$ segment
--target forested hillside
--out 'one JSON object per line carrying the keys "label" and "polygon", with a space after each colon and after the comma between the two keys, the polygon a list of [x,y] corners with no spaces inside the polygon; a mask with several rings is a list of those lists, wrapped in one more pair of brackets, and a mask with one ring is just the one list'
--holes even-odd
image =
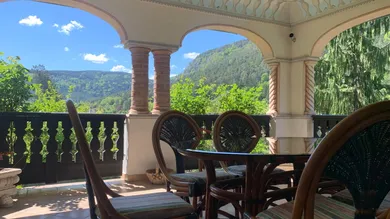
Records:
{"label": "forested hillside", "polygon": [[197,81],[203,77],[207,78],[205,82],[207,84],[213,83],[218,84],[236,84],[241,87],[252,87],[257,86],[260,81],[268,81],[268,67],[261,61],[263,60],[259,49],[251,42],[247,40],[242,40],[216,49],[210,50],[200,55],[193,61],[188,66],[183,73],[184,77],[192,79],[193,81]]}
{"label": "forested hillside", "polygon": [[[131,88],[131,74],[123,72],[89,71],[49,71],[50,77],[54,84],[61,94],[66,95],[68,92],[70,86],[74,86],[73,92],[71,98],[75,101],[92,101],[100,99],[109,96],[125,92],[129,92]],[[149,85],[152,86],[154,82],[150,81]]]}
{"label": "forested hillside", "polygon": [[[191,62],[184,72],[175,78],[172,78],[172,83],[178,82],[179,77],[188,78],[195,82],[205,77],[205,84],[236,84],[240,87],[254,87],[260,84],[267,84],[268,80],[268,68],[263,64],[261,54],[257,47],[250,41],[244,40],[208,51],[199,55],[195,60]],[[77,102],[90,102],[91,112],[106,113],[126,113],[130,106],[131,74],[120,72],[90,71],[48,71],[50,78],[63,96],[67,95],[70,86],[74,86],[71,98]],[[153,81],[149,80],[149,97],[153,99]],[[266,98],[268,91],[268,86],[263,86],[262,94],[262,98]]]}

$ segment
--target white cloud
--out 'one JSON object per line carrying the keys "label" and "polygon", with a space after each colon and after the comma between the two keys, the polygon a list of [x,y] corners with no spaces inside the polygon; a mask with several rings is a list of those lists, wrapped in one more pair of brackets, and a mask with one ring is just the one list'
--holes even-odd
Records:
{"label": "white cloud", "polygon": [[58,28],[59,26],[56,22],[55,24],[54,22],[53,27]]}
{"label": "white cloud", "polygon": [[184,54],[184,58],[189,59],[195,59],[196,57],[200,55],[200,53],[192,52],[190,53],[186,53]]}
{"label": "white cloud", "polygon": [[123,45],[119,44],[112,46],[115,48],[124,48]]}
{"label": "white cloud", "polygon": [[67,52],[69,51],[69,48],[68,47],[64,47],[64,51]]}
{"label": "white cloud", "polygon": [[87,54],[84,54],[83,56],[84,60],[92,62],[98,64],[102,64],[108,61],[109,60],[106,56],[106,54],[102,54],[98,55],[90,54],[91,53]]}
{"label": "white cloud", "polygon": [[171,65],[170,67],[172,70],[177,69],[177,66],[175,65]]}
{"label": "white cloud", "polygon": [[150,76],[149,79],[150,80],[154,80],[154,76]]}
{"label": "white cloud", "polygon": [[61,28],[59,28],[58,32],[63,33],[67,35],[69,35],[71,31],[75,30],[79,30],[85,27],[80,23],[76,21],[69,21],[71,22],[65,25],[62,25]]}
{"label": "white cloud", "polygon": [[124,67],[126,66],[120,65],[115,65],[117,66],[113,66],[111,69],[111,71],[116,72],[123,72],[132,73],[132,70],[128,68]]}
{"label": "white cloud", "polygon": [[176,77],[178,75],[176,74],[171,74],[170,77]]}
{"label": "white cloud", "polygon": [[43,24],[42,20],[36,16],[35,15],[33,16],[31,15],[25,18],[20,20],[19,23],[19,24],[29,26],[39,26]]}

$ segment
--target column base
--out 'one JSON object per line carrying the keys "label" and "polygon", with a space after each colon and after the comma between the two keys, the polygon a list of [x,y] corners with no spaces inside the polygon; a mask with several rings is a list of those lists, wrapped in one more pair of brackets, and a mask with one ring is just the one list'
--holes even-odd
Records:
{"label": "column base", "polygon": [[130,109],[129,112],[129,114],[137,115],[141,115],[150,114],[150,112],[148,110],[144,111],[146,110],[142,110]]}
{"label": "column base", "polygon": [[155,115],[159,115],[164,113],[170,110],[155,109],[153,109],[151,113]]}

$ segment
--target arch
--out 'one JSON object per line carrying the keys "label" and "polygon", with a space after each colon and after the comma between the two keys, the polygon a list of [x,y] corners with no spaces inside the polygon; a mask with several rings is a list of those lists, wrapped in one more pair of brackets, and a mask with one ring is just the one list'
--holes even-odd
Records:
{"label": "arch", "polygon": [[246,37],[247,39],[251,41],[258,47],[262,54],[264,59],[270,59],[274,57],[274,53],[270,44],[259,35],[258,34],[253,32],[253,31],[231,25],[221,24],[208,24],[204,25],[198,26],[187,31],[182,37],[180,41],[180,46],[182,46],[182,43],[185,37],[190,33],[199,30],[212,30],[221,31],[239,34]]}
{"label": "arch", "polygon": [[351,19],[350,19],[343,23],[339,24],[320,36],[314,44],[311,51],[311,56],[318,57],[320,57],[326,45],[335,37],[342,32],[365,22],[376,19],[380,17],[386,16],[390,14],[390,6],[383,8],[364,14],[361,14]]}
{"label": "arch", "polygon": [[[90,13],[102,19],[111,25],[117,32],[120,38],[122,44],[125,43],[128,37],[127,33],[124,27],[121,23],[115,16],[108,12],[92,4],[82,0],[33,0],[33,1],[53,4],[70,7],[77,8]],[[0,0],[0,4],[2,2],[12,1],[10,0]]]}

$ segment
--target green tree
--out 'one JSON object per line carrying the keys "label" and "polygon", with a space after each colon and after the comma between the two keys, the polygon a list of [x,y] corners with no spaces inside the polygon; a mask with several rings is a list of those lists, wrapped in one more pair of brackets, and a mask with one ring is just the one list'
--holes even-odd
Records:
{"label": "green tree", "polygon": [[349,114],[358,109],[366,105],[383,100],[389,95],[389,84],[385,82],[385,76],[388,71],[390,52],[389,40],[387,38],[385,33],[389,31],[389,24],[390,17],[384,17],[373,21],[367,22],[343,32],[336,37],[327,45],[324,56],[319,61],[315,68],[316,72],[315,74],[316,88],[315,92],[316,108],[317,113],[324,114]]}
{"label": "green tree", "polygon": [[[46,90],[43,89],[41,84],[35,84],[33,85],[36,98],[35,101],[30,104],[29,110],[33,112],[67,112],[66,105],[66,99],[68,99],[72,93],[73,87],[69,87],[69,92],[65,99],[60,93],[59,93],[51,82],[52,81],[48,81],[48,86]],[[77,104],[77,108],[79,112],[89,112],[89,105],[82,103]]]}
{"label": "green tree", "polygon": [[0,112],[9,112],[22,111],[26,108],[28,104],[28,100],[31,96],[30,87],[31,89],[30,83],[31,79],[28,74],[28,70],[23,65],[19,63],[20,59],[19,57],[9,57],[6,59],[1,59],[3,53],[0,53]]}
{"label": "green tree", "polygon": [[213,91],[215,86],[214,84],[208,85],[204,84],[205,78],[199,80],[198,84],[196,84],[188,78],[181,78],[178,83],[173,84],[171,87],[171,108],[188,114],[207,114],[207,109],[211,104],[212,91]]}
{"label": "green tree", "polygon": [[267,109],[267,105],[266,101],[260,99],[261,98],[263,87],[260,83],[257,87],[248,88],[244,87],[245,88],[241,88],[236,84],[231,85],[222,85],[217,88],[214,94],[216,98],[213,102],[215,106],[213,108],[216,113],[222,113],[229,110],[236,110],[241,111],[248,114],[261,114],[265,113]]}
{"label": "green tree", "polygon": [[44,90],[48,89],[48,84],[49,80],[51,83],[51,79],[49,73],[46,69],[44,65],[35,65],[30,69],[30,73],[32,74],[32,83],[35,84],[40,84],[42,85],[42,89]]}

